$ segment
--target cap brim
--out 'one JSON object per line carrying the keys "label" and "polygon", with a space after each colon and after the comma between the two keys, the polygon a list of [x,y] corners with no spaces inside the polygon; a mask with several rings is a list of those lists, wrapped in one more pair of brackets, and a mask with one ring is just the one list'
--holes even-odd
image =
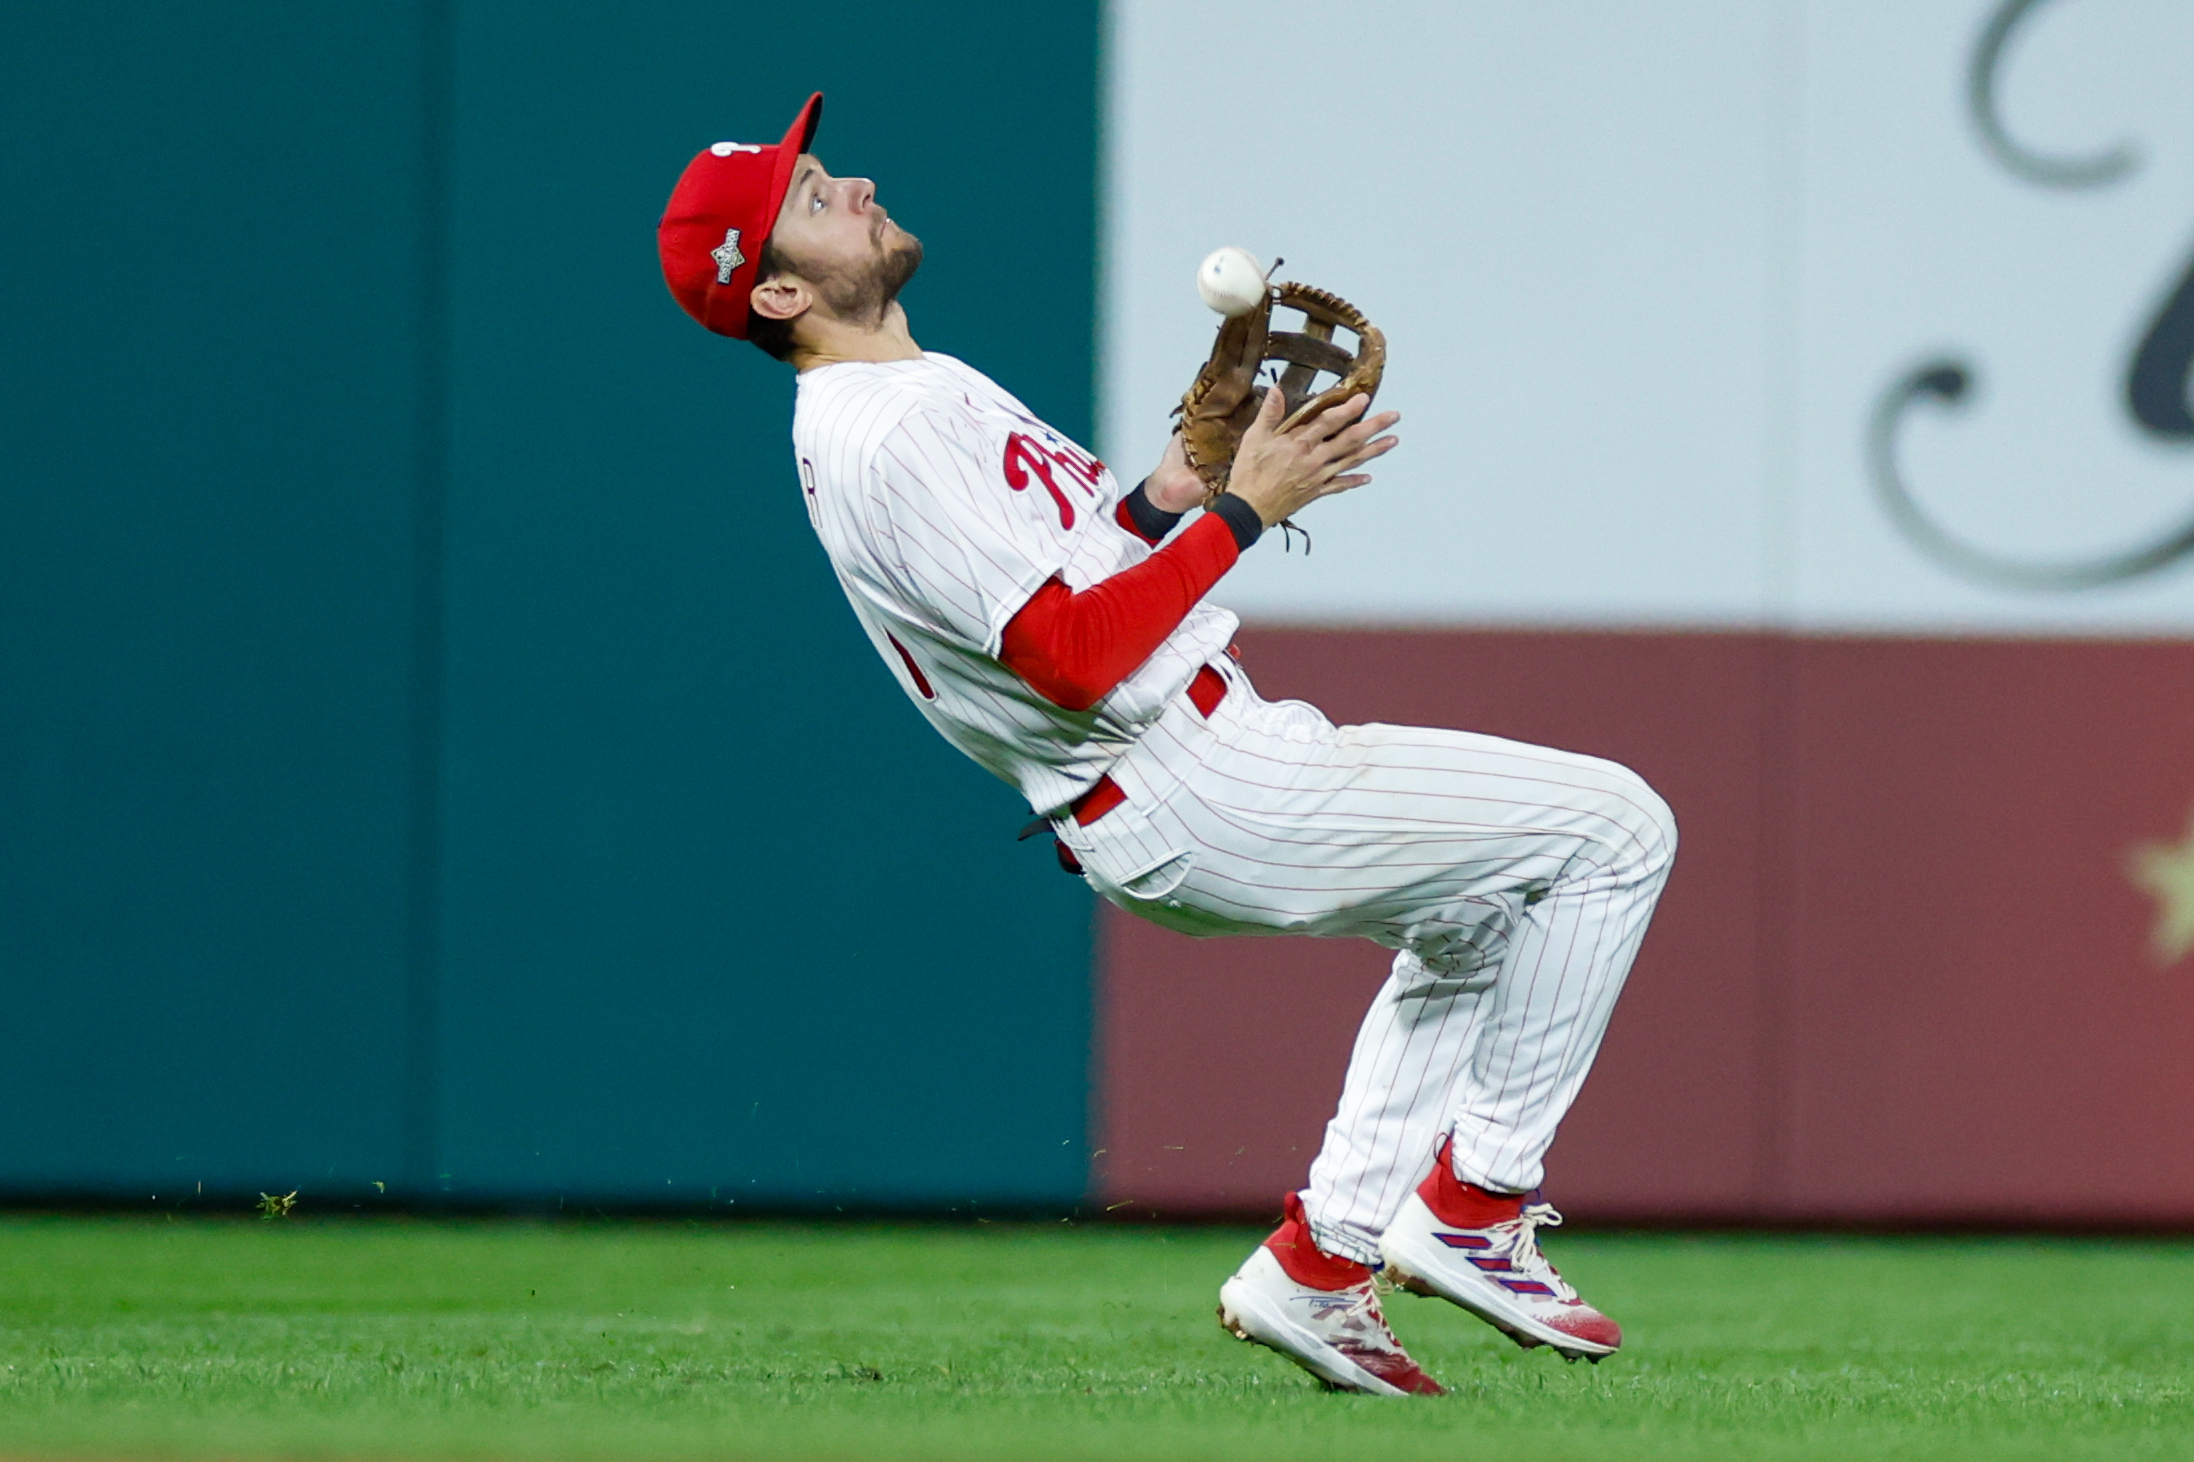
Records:
{"label": "cap brim", "polygon": [[788,129],[774,156],[763,242],[772,234],[799,157],[808,151],[819,124],[824,96],[818,91],[811,95]]}

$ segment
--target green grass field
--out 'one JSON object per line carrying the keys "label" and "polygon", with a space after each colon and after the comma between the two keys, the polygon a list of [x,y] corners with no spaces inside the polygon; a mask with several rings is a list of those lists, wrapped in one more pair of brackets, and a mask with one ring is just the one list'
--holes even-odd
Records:
{"label": "green grass field", "polygon": [[1388,1312],[1416,1356],[1454,1392],[1444,1400],[1387,1401],[1323,1393],[1277,1357],[1226,1338],[1212,1320],[1215,1287],[1257,1236],[1245,1231],[981,1225],[977,1227],[64,1219],[0,1219],[0,1456],[511,1458],[1526,1458],[2182,1458],[2194,1455],[2194,1244],[2150,1242],[1551,1235],[1548,1249],[1585,1291],[1626,1325],[1627,1349],[1597,1368],[1522,1351],[1449,1306],[1395,1295]]}

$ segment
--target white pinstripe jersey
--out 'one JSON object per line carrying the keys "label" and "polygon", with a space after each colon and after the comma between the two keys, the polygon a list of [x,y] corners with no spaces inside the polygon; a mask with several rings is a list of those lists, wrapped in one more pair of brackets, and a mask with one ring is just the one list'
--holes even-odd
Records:
{"label": "white pinstripe jersey", "polygon": [[997,658],[1007,622],[1054,574],[1076,592],[1145,560],[1153,549],[1114,521],[1120,488],[1109,470],[980,373],[948,356],[928,352],[922,359],[879,363],[848,362],[811,369],[800,376],[792,436],[809,516],[857,616],[889,668],[925,716],[953,745],[1019,790],[1037,812],[1058,809],[1092,785],[1121,751],[1183,691],[1197,670],[1223,652],[1237,628],[1234,614],[1200,603],[1154,654],[1091,710],[1073,713],[1048,701]]}

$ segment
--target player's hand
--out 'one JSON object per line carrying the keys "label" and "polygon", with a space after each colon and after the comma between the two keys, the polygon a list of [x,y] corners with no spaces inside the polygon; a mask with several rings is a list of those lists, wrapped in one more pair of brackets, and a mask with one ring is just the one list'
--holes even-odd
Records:
{"label": "player's hand", "polygon": [[1161,511],[1177,515],[1203,503],[1206,493],[1202,480],[1187,463],[1182,435],[1177,430],[1172,436],[1158,466],[1146,480],[1145,491],[1150,502]]}
{"label": "player's hand", "polygon": [[1279,390],[1268,390],[1256,420],[1247,431],[1233,461],[1228,491],[1248,502],[1268,528],[1293,515],[1314,501],[1369,483],[1370,475],[1353,471],[1396,446],[1399,438],[1383,434],[1400,421],[1399,412],[1366,417],[1371,398],[1360,393],[1281,431],[1285,405]]}

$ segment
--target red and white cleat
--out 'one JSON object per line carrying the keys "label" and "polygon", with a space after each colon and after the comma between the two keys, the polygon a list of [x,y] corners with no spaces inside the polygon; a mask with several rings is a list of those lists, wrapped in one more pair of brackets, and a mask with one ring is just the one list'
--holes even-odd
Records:
{"label": "red and white cleat", "polygon": [[1618,1324],[1583,1301],[1538,1249],[1536,1229],[1560,1225],[1561,1217],[1550,1205],[1480,1190],[1454,1178],[1444,1143],[1432,1173],[1409,1199],[1381,1239],[1389,1279],[1414,1293],[1444,1298],[1476,1314],[1527,1348],[1546,1345],[1568,1358],[1596,1361],[1620,1348],[1622,1336]]}
{"label": "red and white cleat", "polygon": [[[1220,1288],[1220,1324],[1238,1339],[1268,1346],[1317,1377],[1326,1387],[1383,1396],[1442,1395],[1444,1390],[1407,1355],[1386,1324],[1368,1268],[1318,1253],[1310,1246],[1297,1195],[1288,1196],[1288,1221]],[[1325,1280],[1361,1278],[1338,1287],[1320,1287],[1291,1275],[1279,1255],[1288,1252],[1297,1269],[1322,1271],[1309,1276]]]}

